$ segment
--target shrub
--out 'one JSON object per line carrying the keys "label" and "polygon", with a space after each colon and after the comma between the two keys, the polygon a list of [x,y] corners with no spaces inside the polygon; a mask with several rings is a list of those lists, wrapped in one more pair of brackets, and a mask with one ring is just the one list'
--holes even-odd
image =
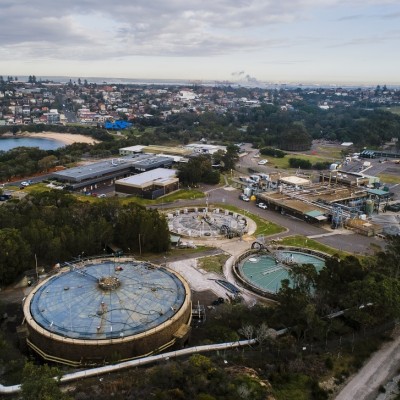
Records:
{"label": "shrub", "polygon": [[286,154],[286,153],[278,149],[273,148],[269,147],[265,147],[259,150],[262,155],[272,156],[278,158],[283,158]]}
{"label": "shrub", "polygon": [[289,166],[292,168],[310,169],[312,168],[312,164],[310,161],[301,159],[299,158],[289,158]]}
{"label": "shrub", "polygon": [[333,361],[331,357],[327,357],[329,358],[326,358],[325,363],[326,368],[330,370],[332,370],[334,365]]}

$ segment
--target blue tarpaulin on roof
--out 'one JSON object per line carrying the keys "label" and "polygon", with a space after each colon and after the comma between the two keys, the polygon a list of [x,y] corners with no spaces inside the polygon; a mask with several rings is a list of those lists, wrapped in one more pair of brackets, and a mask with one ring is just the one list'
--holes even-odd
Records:
{"label": "blue tarpaulin on roof", "polygon": [[107,121],[105,122],[104,127],[107,129],[118,130],[122,130],[131,127],[133,124],[124,120],[117,120],[113,122]]}

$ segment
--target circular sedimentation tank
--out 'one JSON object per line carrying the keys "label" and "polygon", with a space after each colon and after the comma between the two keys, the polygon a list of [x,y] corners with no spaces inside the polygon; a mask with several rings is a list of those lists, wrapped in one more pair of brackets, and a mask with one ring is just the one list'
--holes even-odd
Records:
{"label": "circular sedimentation tank", "polygon": [[281,281],[285,279],[289,280],[291,286],[290,270],[293,265],[313,264],[318,273],[325,265],[325,257],[307,253],[299,250],[277,250],[272,252],[267,252],[261,251],[255,254],[252,254],[242,260],[238,265],[238,272],[240,277],[248,286],[268,295],[276,295],[281,287]]}
{"label": "circular sedimentation tank", "polygon": [[191,298],[189,286],[182,277],[167,268],[129,258],[101,258],[68,265],[53,276],[46,279],[33,289],[24,302],[24,314],[28,332],[27,344],[44,359],[75,366],[93,364],[101,364],[131,359],[157,352],[176,344],[183,344],[187,339],[190,330],[191,312]]}
{"label": "circular sedimentation tank", "polygon": [[170,231],[181,236],[196,238],[229,238],[241,236],[247,232],[247,220],[243,215],[219,208],[198,207],[173,210],[167,213],[168,226]]}

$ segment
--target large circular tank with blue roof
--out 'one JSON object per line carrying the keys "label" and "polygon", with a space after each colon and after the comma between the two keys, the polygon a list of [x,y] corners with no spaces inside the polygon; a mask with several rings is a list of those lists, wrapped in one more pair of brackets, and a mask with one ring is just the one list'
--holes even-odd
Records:
{"label": "large circular tank with blue roof", "polygon": [[44,359],[74,366],[93,364],[100,364],[131,359],[157,352],[174,345],[183,344],[188,337],[191,317],[191,301],[190,288],[184,279],[176,273],[164,267],[126,257],[103,258],[103,257],[67,264],[55,274],[37,285],[24,301],[24,313],[28,331],[27,344]]}

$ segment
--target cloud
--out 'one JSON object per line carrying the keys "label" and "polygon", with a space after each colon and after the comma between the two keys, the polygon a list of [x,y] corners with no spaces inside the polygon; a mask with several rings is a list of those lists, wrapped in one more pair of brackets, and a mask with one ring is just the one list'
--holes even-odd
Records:
{"label": "cloud", "polygon": [[[277,47],[287,47],[294,39],[276,38],[269,34],[278,26],[290,24],[308,19],[317,8],[369,4],[396,4],[397,0],[262,0],[152,0],[114,0],[109,2],[94,0],[70,0],[66,2],[54,2],[54,0],[20,0],[16,1],[2,0],[0,19],[0,57],[8,57],[12,55],[14,60],[29,57],[40,59],[100,60],[106,58],[123,58],[129,56],[163,56],[182,57],[215,56],[229,54],[262,51]],[[342,19],[360,18],[362,15],[351,15]]]}
{"label": "cloud", "polygon": [[400,12],[395,12],[391,13],[382,15],[382,18],[385,19],[396,19],[400,18]]}
{"label": "cloud", "polygon": [[370,46],[374,44],[380,44],[393,41],[398,42],[400,38],[400,31],[391,31],[385,35],[381,35],[369,36],[353,38],[350,40],[345,41],[328,46],[328,48],[340,48],[350,46],[358,46],[356,47],[365,46]]}
{"label": "cloud", "polygon": [[365,15],[359,14],[357,15],[350,15],[341,17],[336,20],[339,21],[358,20],[366,17]]}

